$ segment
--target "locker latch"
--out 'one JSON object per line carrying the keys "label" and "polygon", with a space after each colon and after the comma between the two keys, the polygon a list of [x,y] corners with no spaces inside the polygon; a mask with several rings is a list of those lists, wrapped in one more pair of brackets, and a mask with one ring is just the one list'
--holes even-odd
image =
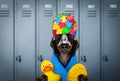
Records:
{"label": "locker latch", "polygon": [[16,57],[16,61],[21,62],[22,60],[21,55],[17,56]]}
{"label": "locker latch", "polygon": [[38,58],[38,60],[42,62],[43,60],[43,59],[42,55],[39,55]]}
{"label": "locker latch", "polygon": [[87,60],[87,59],[85,55],[81,57],[81,61],[86,62]]}
{"label": "locker latch", "polygon": [[105,55],[104,54],[103,61],[108,62],[108,57],[109,56]]}

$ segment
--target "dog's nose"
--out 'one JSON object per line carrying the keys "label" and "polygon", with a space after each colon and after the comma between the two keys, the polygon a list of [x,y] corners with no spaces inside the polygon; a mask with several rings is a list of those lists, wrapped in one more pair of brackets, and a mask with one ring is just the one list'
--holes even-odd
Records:
{"label": "dog's nose", "polygon": [[60,48],[69,48],[69,45],[67,44],[62,44],[61,43]]}

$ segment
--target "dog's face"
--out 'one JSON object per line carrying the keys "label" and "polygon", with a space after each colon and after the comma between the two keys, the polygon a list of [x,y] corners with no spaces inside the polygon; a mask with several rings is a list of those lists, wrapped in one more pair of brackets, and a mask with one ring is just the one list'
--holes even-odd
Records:
{"label": "dog's face", "polygon": [[79,46],[78,42],[76,41],[78,40],[74,40],[74,37],[69,34],[59,34],[55,36],[56,37],[52,39],[51,42],[51,46],[53,49],[55,54],[63,66],[66,67],[70,60],[73,55],[75,55],[75,53],[77,49]]}
{"label": "dog's face", "polygon": [[63,34],[60,38],[60,39],[57,44],[57,48],[59,51],[61,55],[62,56],[66,54],[68,54],[72,47],[72,45],[68,39],[67,35],[65,34]]}

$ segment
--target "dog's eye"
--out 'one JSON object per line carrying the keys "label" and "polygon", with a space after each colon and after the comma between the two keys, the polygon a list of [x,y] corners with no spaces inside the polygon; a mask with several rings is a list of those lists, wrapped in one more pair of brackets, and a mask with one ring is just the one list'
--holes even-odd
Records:
{"label": "dog's eye", "polygon": [[58,34],[55,38],[57,39],[55,40],[60,40],[61,38],[61,34]]}

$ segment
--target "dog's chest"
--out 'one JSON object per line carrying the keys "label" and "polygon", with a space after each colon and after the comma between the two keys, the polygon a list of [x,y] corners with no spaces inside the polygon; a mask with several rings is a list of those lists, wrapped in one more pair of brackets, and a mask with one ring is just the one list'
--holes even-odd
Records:
{"label": "dog's chest", "polygon": [[67,66],[68,63],[70,59],[69,55],[65,54],[67,55],[64,54],[61,54],[58,58],[61,63],[64,67]]}

